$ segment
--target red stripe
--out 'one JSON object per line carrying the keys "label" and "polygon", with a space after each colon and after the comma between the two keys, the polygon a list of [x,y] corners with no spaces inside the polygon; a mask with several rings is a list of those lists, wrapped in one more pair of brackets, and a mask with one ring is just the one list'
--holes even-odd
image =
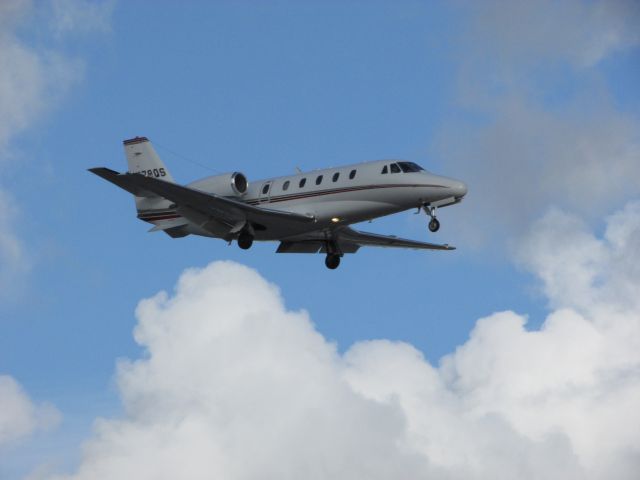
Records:
{"label": "red stripe", "polygon": [[421,187],[425,186],[434,187],[442,187],[438,185],[406,184],[385,184],[379,185],[358,186],[326,190],[284,195],[261,199],[254,199],[246,201],[246,203],[254,205],[262,203],[275,203],[285,201],[296,200],[334,194],[345,193],[355,191],[375,189],[385,188],[408,187]]}

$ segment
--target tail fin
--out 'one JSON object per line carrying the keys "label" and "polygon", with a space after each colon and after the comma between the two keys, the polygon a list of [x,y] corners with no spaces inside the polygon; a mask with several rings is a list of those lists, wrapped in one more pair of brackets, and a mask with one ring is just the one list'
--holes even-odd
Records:
{"label": "tail fin", "polygon": [[[162,231],[175,238],[190,234],[186,228],[189,222],[179,213],[176,205],[169,200],[144,189],[131,180],[131,176],[103,167],[88,169],[93,173],[129,192],[134,196],[138,219],[154,224],[154,227],[149,231]],[[159,158],[148,139],[144,137],[136,137],[123,142],[128,164],[129,173],[138,173],[146,176],[155,177],[168,182],[173,182],[173,178],[167,168]]]}
{"label": "tail fin", "polygon": [[[128,164],[128,169],[129,173],[137,173],[171,182],[175,181],[167,168],[157,155],[152,145],[146,137],[136,137],[123,141],[124,149]],[[159,196],[134,196],[139,219],[145,217],[149,212],[169,209],[172,202]]]}
{"label": "tail fin", "polygon": [[128,164],[128,171],[131,173],[141,173],[146,176],[150,176],[173,182],[173,178],[164,164],[159,158],[149,140],[145,137],[136,137],[123,142]]}

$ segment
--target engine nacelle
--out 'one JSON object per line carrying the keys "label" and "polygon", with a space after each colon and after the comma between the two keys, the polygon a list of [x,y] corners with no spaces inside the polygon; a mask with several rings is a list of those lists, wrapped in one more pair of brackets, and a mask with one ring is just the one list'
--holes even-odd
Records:
{"label": "engine nacelle", "polygon": [[227,197],[241,197],[247,192],[248,186],[248,181],[244,174],[237,172],[207,177],[203,179],[190,183],[188,186],[205,192]]}

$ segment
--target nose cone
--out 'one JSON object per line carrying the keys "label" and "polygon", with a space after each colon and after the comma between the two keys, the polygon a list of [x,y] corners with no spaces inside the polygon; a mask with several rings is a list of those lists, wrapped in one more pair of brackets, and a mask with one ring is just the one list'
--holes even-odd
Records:
{"label": "nose cone", "polygon": [[460,198],[464,197],[467,193],[468,189],[466,184],[460,181],[452,181],[449,187],[452,193],[452,195],[456,197],[456,198]]}
{"label": "nose cone", "polygon": [[467,194],[467,187],[465,183],[453,178],[440,176],[438,179],[438,183],[446,189],[446,196],[449,197],[453,196],[459,200]]}

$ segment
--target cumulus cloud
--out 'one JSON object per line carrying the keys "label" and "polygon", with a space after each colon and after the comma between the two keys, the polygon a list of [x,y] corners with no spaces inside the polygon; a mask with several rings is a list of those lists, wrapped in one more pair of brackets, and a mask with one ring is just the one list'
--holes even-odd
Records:
{"label": "cumulus cloud", "polygon": [[542,279],[543,292],[553,308],[563,308],[567,306],[578,306],[586,311],[591,311],[602,305],[618,311],[640,311],[640,296],[638,290],[640,283],[640,265],[634,261],[640,254],[640,202],[631,202],[618,212],[608,218],[604,237],[600,240],[591,234],[586,223],[577,216],[567,214],[557,209],[553,209],[539,221],[532,225],[525,240],[520,245],[518,255],[521,263],[527,268],[536,272]]}
{"label": "cumulus cloud", "polygon": [[604,59],[640,45],[640,3],[632,1],[605,1],[529,2],[520,0],[512,2],[485,2],[467,15],[467,28],[459,40],[460,60],[455,97],[458,106],[437,135],[436,150],[449,170],[470,184],[468,202],[456,215],[469,243],[483,244],[500,236],[519,234],[549,206],[554,205],[573,210],[593,221],[640,193],[640,184],[632,179],[640,177],[640,122],[635,114],[622,111],[619,106],[625,99],[615,99],[601,64]]}
{"label": "cumulus cloud", "polygon": [[526,329],[527,317],[510,311],[496,313],[478,321],[467,342],[433,366],[410,344],[382,340],[358,342],[342,355],[316,331],[306,313],[287,311],[276,287],[249,268],[230,262],[215,262],[202,269],[190,269],[182,274],[172,295],[163,292],[141,302],[136,311],[138,322],[133,336],[146,352],[139,360],[119,362],[116,377],[125,412],[122,418],[98,420],[77,472],[65,478],[81,479],[124,478],[519,478],[634,479],[640,468],[640,305],[637,296],[640,272],[628,259],[636,258],[640,244],[640,203],[632,203],[608,219],[605,234],[598,238],[577,218],[557,210],[546,215],[524,239],[518,250],[521,263],[538,277],[552,309],[539,331]]}
{"label": "cumulus cloud", "polygon": [[47,429],[56,425],[60,419],[60,414],[55,408],[48,404],[35,405],[22,388],[10,375],[0,375],[0,449],[19,441],[39,429]]}
{"label": "cumulus cloud", "polygon": [[421,470],[424,460],[407,447],[395,443],[401,439],[404,422],[400,408],[369,401],[353,391],[340,377],[341,361],[334,346],[316,332],[305,312],[287,312],[275,287],[248,268],[228,262],[219,262],[201,270],[189,270],[181,276],[173,296],[162,293],[140,303],[136,313],[139,319],[134,338],[146,348],[148,357],[134,362],[122,362],[118,368],[117,380],[127,414],[125,419],[97,421],[96,437],[87,444],[83,463],[76,478],[245,478],[251,477],[272,478],[377,478],[400,474],[404,479]]}

